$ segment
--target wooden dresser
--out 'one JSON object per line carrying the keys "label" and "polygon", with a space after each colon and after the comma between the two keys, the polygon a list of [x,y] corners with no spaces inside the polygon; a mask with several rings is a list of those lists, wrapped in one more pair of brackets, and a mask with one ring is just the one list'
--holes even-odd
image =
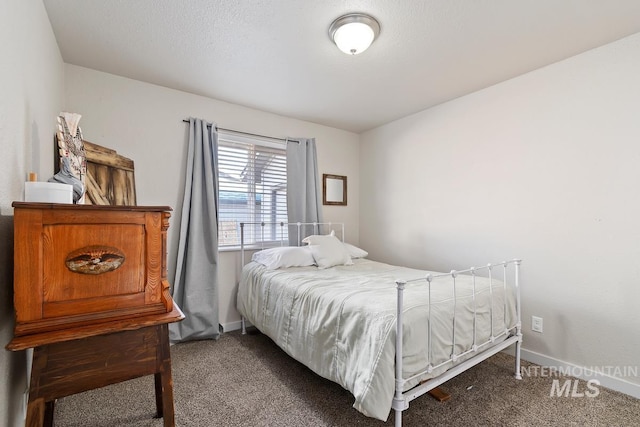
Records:
{"label": "wooden dresser", "polygon": [[14,202],[14,299],[16,315],[15,335],[20,336],[142,315],[167,313],[172,310],[172,301],[166,276],[166,237],[171,209],[166,207],[109,206],[75,205]]}
{"label": "wooden dresser", "polygon": [[172,300],[166,274],[167,233],[171,208],[165,207],[76,205],[14,202],[14,291],[15,323],[14,338],[6,347],[14,351],[34,348],[26,424],[30,426],[53,425],[53,404],[57,398],[145,375],[155,374],[157,413],[164,418],[165,427],[174,426],[172,379],[167,324],[181,320],[185,317]]}

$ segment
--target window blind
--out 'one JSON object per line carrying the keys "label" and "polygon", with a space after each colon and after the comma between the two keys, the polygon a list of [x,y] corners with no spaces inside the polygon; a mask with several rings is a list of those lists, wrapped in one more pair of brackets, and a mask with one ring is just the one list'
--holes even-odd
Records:
{"label": "window blind", "polygon": [[[240,222],[287,222],[286,186],[286,150],[284,145],[264,140],[258,137],[242,136],[220,132],[218,152],[219,182],[219,247],[240,246]],[[276,226],[262,228],[258,225],[252,226],[246,225],[244,229],[245,243],[249,245],[286,239],[286,226],[282,237],[282,227]]]}

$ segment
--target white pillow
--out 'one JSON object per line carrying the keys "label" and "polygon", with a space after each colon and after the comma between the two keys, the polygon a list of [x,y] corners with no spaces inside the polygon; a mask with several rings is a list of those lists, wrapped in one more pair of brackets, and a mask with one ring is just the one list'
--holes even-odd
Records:
{"label": "white pillow", "polygon": [[[368,252],[360,248],[345,242],[343,243],[349,254],[351,258],[363,258],[368,256]],[[319,244],[322,238],[328,236],[335,236],[335,231],[332,230],[330,234],[325,236],[326,235],[313,235],[309,236],[302,240],[303,243],[312,244]]]}
{"label": "white pillow", "polygon": [[323,239],[324,238],[332,236],[335,236],[335,232],[333,229],[329,234],[325,235],[309,235],[300,242],[311,245],[312,244],[319,244]]}
{"label": "white pillow", "polygon": [[344,244],[337,238],[333,235],[313,235],[305,238],[303,242],[308,244],[316,264],[321,269],[327,268],[338,265],[353,265],[350,254]]}
{"label": "white pillow", "polygon": [[363,258],[367,256],[368,256],[368,252],[362,249],[350,244],[345,242],[344,244],[352,259],[353,258]]}
{"label": "white pillow", "polygon": [[268,269],[273,270],[281,268],[309,266],[315,264],[315,262],[309,247],[277,247],[260,251],[253,254],[252,261],[254,261],[264,265]]}

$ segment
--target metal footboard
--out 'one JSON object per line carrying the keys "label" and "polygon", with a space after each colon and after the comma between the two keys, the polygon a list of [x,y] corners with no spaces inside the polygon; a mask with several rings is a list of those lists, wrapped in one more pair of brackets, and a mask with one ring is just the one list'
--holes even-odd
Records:
{"label": "metal footboard", "polygon": [[[396,353],[395,374],[395,391],[392,407],[395,412],[395,426],[400,427],[402,423],[402,412],[409,407],[409,402],[513,344],[516,344],[515,367],[515,379],[521,379],[520,360],[520,350],[522,339],[521,326],[520,271],[521,260],[517,259],[483,267],[431,275],[421,278],[403,281],[396,281],[397,295]],[[403,378],[403,330],[404,292],[406,284],[414,282],[425,282],[428,287],[429,299],[427,350],[429,363],[426,369],[408,378]],[[449,359],[433,365],[431,306],[431,286],[434,281],[450,279],[453,287],[454,303],[452,333],[452,353]],[[456,278],[461,274],[467,274],[471,276],[473,284],[472,300],[473,304],[473,345],[459,354],[455,354],[456,334]],[[513,279],[510,284],[515,292],[516,321],[514,326],[494,335],[494,311],[493,278],[494,269],[499,268],[503,270],[502,281],[505,294],[503,300],[503,311],[506,321],[507,309],[508,271],[510,266],[513,270]],[[489,279],[491,333],[489,339],[483,342],[477,342],[476,275],[485,271]],[[445,365],[452,366],[442,374],[406,391],[404,389],[406,384]]]}

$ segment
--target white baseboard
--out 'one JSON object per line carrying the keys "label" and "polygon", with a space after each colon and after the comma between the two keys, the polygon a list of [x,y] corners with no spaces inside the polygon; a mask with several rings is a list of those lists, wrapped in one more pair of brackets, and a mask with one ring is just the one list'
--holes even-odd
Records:
{"label": "white baseboard", "polygon": [[[537,365],[556,369],[560,372],[566,372],[577,378],[585,380],[597,380],[601,386],[616,391],[629,395],[640,400],[640,384],[632,383],[624,379],[606,374],[607,369],[599,369],[596,367],[584,367],[576,365],[535,352],[521,348],[521,358]],[[507,352],[512,355],[515,353],[511,347]],[[640,370],[638,366],[626,367],[627,369],[634,368]],[[626,368],[620,367],[621,371]]]}
{"label": "white baseboard", "polygon": [[[242,326],[242,322],[240,321],[233,321],[235,322],[230,322],[223,324],[221,324],[223,334],[224,333],[229,332],[237,330],[240,330]],[[246,321],[246,327],[252,326],[251,322]]]}

